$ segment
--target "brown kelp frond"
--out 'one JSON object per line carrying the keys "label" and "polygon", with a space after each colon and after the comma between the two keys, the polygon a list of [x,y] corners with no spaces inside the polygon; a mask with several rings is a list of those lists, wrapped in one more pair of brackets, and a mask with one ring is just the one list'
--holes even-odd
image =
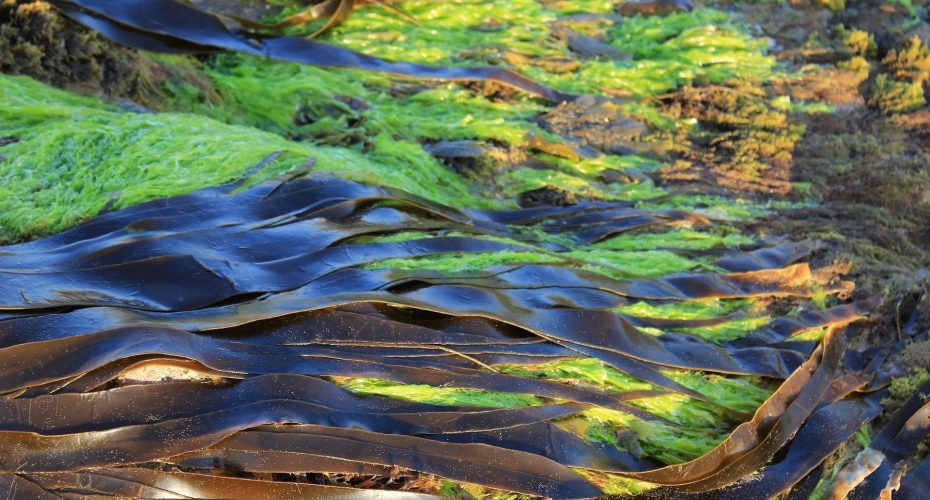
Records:
{"label": "brown kelp frond", "polygon": [[[574,96],[549,88],[513,71],[496,67],[435,67],[403,62],[394,62],[358,53],[351,50],[297,37],[279,36],[268,36],[231,27],[227,19],[176,0],[143,0],[116,3],[103,0],[50,0],[50,4],[75,21],[118,43],[132,47],[155,52],[200,54],[224,51],[232,51],[284,61],[327,67],[350,67],[420,78],[447,80],[487,80],[516,88],[552,101],[572,100]],[[355,4],[351,1],[342,1],[337,4],[324,29],[344,19]]]}
{"label": "brown kelp frond", "polygon": [[[841,327],[869,313],[872,301],[775,320],[742,340],[719,344],[674,330],[680,328],[717,325],[735,318],[678,319],[623,315],[615,309],[631,300],[655,303],[763,297],[810,297],[809,270],[800,260],[809,248],[790,245],[727,257],[721,261],[730,272],[692,272],[655,279],[614,279],[564,263],[501,265],[464,273],[365,267],[385,259],[539,250],[552,234],[582,242],[649,225],[701,221],[687,212],[638,210],[625,203],[598,203],[497,212],[454,209],[389,188],[312,177],[260,184],[237,193],[225,185],[104,214],[54,237],[0,248],[0,491],[20,491],[39,497],[77,491],[124,496],[147,496],[153,492],[197,497],[254,491],[267,495],[337,495],[342,490],[280,480],[287,475],[312,473],[391,476],[400,470],[534,496],[581,499],[602,494],[578,469],[653,483],[652,496],[673,497],[723,492],[763,497],[781,492],[800,480],[862,424],[875,416],[875,404],[860,394],[874,370],[843,363],[847,343]],[[694,401],[742,423],[718,446],[688,463],[665,465],[637,451],[593,441],[572,429],[601,411],[653,429],[671,425],[675,415],[656,413],[650,402],[665,397]],[[682,369],[719,377],[740,373],[783,381],[752,416],[733,409],[681,380]],[[422,402],[349,392],[345,379],[501,395],[482,404]],[[592,361],[638,384],[622,390],[523,375],[507,368]],[[357,236],[399,233],[414,230],[465,234],[359,242]],[[829,330],[822,344],[792,338],[814,327]],[[217,467],[259,479],[207,476]]]}
{"label": "brown kelp frond", "polygon": [[326,19],[325,24],[308,36],[314,37],[344,22],[354,9],[366,3],[372,3],[393,13],[403,19],[414,24],[418,24],[415,18],[387,1],[383,0],[323,0],[314,2],[303,10],[272,23],[266,23],[243,17],[226,14],[225,17],[232,17],[244,27],[251,29],[268,30],[279,30],[285,28],[304,25],[322,19]]}

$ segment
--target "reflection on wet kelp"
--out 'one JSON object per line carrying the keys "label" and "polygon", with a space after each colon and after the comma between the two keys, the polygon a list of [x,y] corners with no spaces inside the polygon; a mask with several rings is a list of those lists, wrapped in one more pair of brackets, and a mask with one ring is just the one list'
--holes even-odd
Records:
{"label": "reflection on wet kelp", "polygon": [[[308,485],[197,475],[217,467],[246,474],[321,472],[384,475],[394,466],[495,489],[556,498],[590,497],[602,493],[589,474],[612,474],[657,485],[652,495],[687,496],[731,491],[778,492],[791,486],[832,450],[875,412],[871,400],[860,395],[875,367],[847,349],[842,327],[870,312],[875,303],[867,301],[792,318],[777,318],[748,336],[720,344],[674,330],[719,324],[739,315],[679,319],[617,313],[617,307],[724,298],[811,297],[810,272],[802,260],[812,245],[786,245],[745,253],[719,252],[714,271],[620,280],[580,269],[574,260],[527,264],[511,263],[463,273],[364,267],[375,262],[432,255],[543,249],[557,258],[566,249],[545,239],[548,233],[583,243],[655,224],[706,223],[688,212],[641,210],[627,204],[601,202],[504,212],[453,209],[392,189],[328,179],[268,182],[240,192],[231,184],[104,214],[62,234],[0,249],[0,392],[2,490],[51,494],[92,484],[95,492],[138,497],[157,487],[178,495],[209,496],[240,487],[275,495],[327,494]],[[741,424],[712,450],[683,464],[662,464],[631,445],[619,447],[577,433],[577,424],[602,409],[657,428],[675,424],[648,401],[680,396]],[[752,416],[674,376],[682,370],[784,380]],[[378,380],[417,386],[515,395],[479,404],[427,403],[350,392],[344,380]],[[636,382],[626,391],[539,377],[516,368],[592,359]],[[828,331],[822,343],[792,338],[816,327]],[[787,454],[748,482],[742,482],[787,446]],[[815,434],[821,446],[792,445],[793,435],[805,441]],[[413,238],[383,238],[410,231],[421,232]],[[139,370],[160,373],[143,384]],[[186,472],[164,471],[159,464],[175,464]],[[457,236],[433,236],[429,231],[455,231]]]}

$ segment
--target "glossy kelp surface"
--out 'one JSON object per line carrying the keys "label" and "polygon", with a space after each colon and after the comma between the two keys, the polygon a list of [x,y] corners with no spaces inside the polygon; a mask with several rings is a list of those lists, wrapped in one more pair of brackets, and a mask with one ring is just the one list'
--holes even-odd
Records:
{"label": "glossy kelp surface", "polygon": [[[558,257],[567,249],[546,239],[552,233],[579,245],[644,226],[628,221],[648,216],[650,225],[700,220],[688,212],[643,210],[608,202],[502,212],[455,209],[393,189],[319,177],[263,183],[241,191],[233,184],[109,212],[56,236],[0,248],[0,392],[0,434],[4,488],[33,488],[38,495],[92,483],[96,491],[116,494],[196,480],[217,491],[248,481],[151,470],[151,463],[178,464],[193,472],[221,466],[252,473],[380,473],[392,466],[498,490],[561,498],[582,498],[602,493],[590,474],[614,475],[661,487],[654,494],[689,495],[729,488],[779,492],[804,477],[805,467],[786,478],[773,463],[770,473],[745,484],[740,480],[766,465],[783,447],[790,447],[781,467],[817,463],[859,423],[875,415],[855,396],[870,374],[843,362],[846,345],[842,327],[866,315],[875,303],[862,302],[793,318],[776,318],[743,339],[717,343],[678,331],[724,324],[739,315],[740,305],[676,318],[654,314],[671,303],[811,296],[810,271],[802,261],[811,245],[787,245],[748,252],[719,252],[713,270],[653,278],[615,278],[582,269],[582,263]],[[681,464],[667,464],[597,435],[619,422],[658,439],[696,410],[743,423],[703,454]],[[376,262],[432,255],[547,250],[558,262],[499,265],[462,272],[365,267]],[[758,409],[728,400],[723,387],[701,382],[700,373],[719,377],[750,376],[782,380]],[[153,369],[197,374],[148,384],[133,382],[136,372]],[[563,383],[558,370],[595,377],[600,369],[614,385]],[[793,335],[816,328],[828,331],[822,343],[793,341]],[[823,436],[821,447],[790,446],[793,434]],[[316,495],[316,490],[275,483],[267,490]],[[406,387],[423,389],[421,402],[403,396]],[[827,418],[849,406],[843,421]],[[637,303],[636,315],[617,312]]]}

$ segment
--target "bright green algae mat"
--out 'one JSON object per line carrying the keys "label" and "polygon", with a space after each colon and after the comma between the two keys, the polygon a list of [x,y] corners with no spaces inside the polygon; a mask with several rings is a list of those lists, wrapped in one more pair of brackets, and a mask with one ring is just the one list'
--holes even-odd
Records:
{"label": "bright green algae mat", "polygon": [[[349,70],[331,70],[265,61],[238,55],[222,55],[204,63],[158,55],[165,64],[196,65],[214,87],[216,96],[203,96],[198,88],[169,81],[169,112],[141,113],[52,88],[26,78],[0,75],[0,136],[17,136],[20,140],[0,151],[0,243],[57,233],[111,206],[117,208],[235,180],[274,153],[277,158],[248,179],[256,183],[300,168],[314,157],[313,171],[349,179],[391,186],[449,205],[484,209],[513,208],[514,194],[553,183],[579,195],[618,200],[647,200],[667,193],[647,183],[606,185],[596,179],[606,168],[654,170],[662,164],[644,157],[611,155],[575,161],[532,153],[547,169],[511,168],[495,181],[493,193],[438,162],[421,145],[432,141],[470,139],[517,147],[535,135],[555,143],[564,140],[541,129],[532,119],[552,107],[520,93],[503,101],[486,98],[459,84],[430,84]],[[764,54],[765,42],[751,38],[722,11],[701,9],[692,12],[652,18],[631,18],[607,27],[571,20],[578,32],[604,35],[605,41],[631,57],[620,60],[582,60],[576,73],[556,74],[531,65],[517,69],[560,90],[600,94],[608,90],[642,99],[692,83],[718,83],[737,76],[764,78],[775,71],[773,59]],[[509,1],[405,1],[400,6],[423,23],[417,28],[374,6],[357,10],[349,20],[322,39],[387,58],[456,65],[501,63],[499,47],[539,59],[571,56],[565,45],[550,38],[548,24],[578,13],[609,13],[613,1],[552,2],[548,7],[534,0]],[[669,463],[691,459],[713,448],[740,422],[732,412],[751,412],[773,391],[773,384],[756,378],[673,371],[668,376],[705,396],[716,405],[673,394],[635,403],[665,421],[648,423],[614,411],[595,408],[558,424],[573,432]],[[444,256],[379,262],[369,266],[461,272],[507,263],[561,263],[617,278],[654,277],[689,270],[714,270],[710,258],[685,256],[676,251],[733,248],[756,241],[723,225],[705,229],[681,227],[665,231],[641,231],[585,246],[562,240],[572,250],[558,253],[529,245],[526,251]],[[692,319],[739,313],[741,318],[713,327],[686,331],[718,343],[748,334],[771,319],[751,300],[709,300],[663,304],[631,303],[617,310],[633,316]],[[370,379],[339,380],[353,391],[448,405],[515,407],[544,403],[538,398],[506,393],[405,385]],[[495,367],[508,373],[580,384],[607,391],[650,389],[648,385],[589,358],[534,365]],[[774,205],[688,194],[659,202],[642,201],[642,207],[690,209],[718,220],[755,218]],[[677,125],[641,101],[630,102],[623,109],[659,130]],[[609,493],[633,492],[649,486],[594,473],[590,476]],[[404,233],[369,241],[423,238],[441,233]]]}
{"label": "bright green algae mat", "polygon": [[[0,242],[55,233],[99,212],[104,206],[123,207],[160,196],[173,195],[231,180],[273,152],[288,152],[254,178],[270,178],[316,157],[315,170],[356,180],[390,185],[451,205],[479,208],[511,207],[516,193],[552,183],[579,194],[610,199],[643,199],[663,194],[662,190],[643,184],[601,184],[595,180],[604,168],[657,168],[656,161],[634,156],[610,156],[575,162],[539,154],[537,159],[551,166],[547,169],[511,168],[498,179],[498,194],[478,191],[426,152],[421,141],[476,139],[518,145],[534,135],[557,143],[561,139],[540,129],[531,119],[549,108],[539,101],[520,94],[501,103],[478,96],[456,84],[419,86],[415,81],[397,82],[383,75],[276,63],[238,55],[223,55],[203,65],[188,59],[158,56],[165,64],[198,65],[218,94],[211,99],[186,83],[168,82],[171,109],[195,114],[138,114],[59,92],[21,78],[0,79],[0,134],[20,136],[21,142],[6,149],[7,160],[1,164]],[[604,13],[611,9],[611,2],[570,2],[546,7],[534,0],[520,0],[517,4],[462,0],[445,2],[411,1],[401,5],[424,25],[416,27],[375,6],[357,10],[344,25],[326,35],[324,40],[382,56],[418,61],[454,64],[500,63],[492,57],[500,46],[531,56],[554,57],[571,55],[564,45],[549,38],[548,25],[560,17],[583,12]],[[518,68],[541,81],[564,90],[598,93],[603,89],[625,90],[642,97],[696,81],[720,82],[734,75],[765,76],[774,62],[763,53],[763,44],[749,37],[721,11],[702,9],[666,17],[626,19],[603,32],[607,41],[633,58],[619,61],[584,60],[578,72],[560,76],[535,67]],[[650,107],[632,103],[629,109],[646,119],[657,116]],[[489,19],[497,20],[493,29],[473,31]],[[295,123],[298,111],[312,117],[311,123]],[[365,103],[365,110],[353,109],[348,97]],[[745,209],[736,216],[760,215]],[[581,33],[594,28],[579,24]]]}

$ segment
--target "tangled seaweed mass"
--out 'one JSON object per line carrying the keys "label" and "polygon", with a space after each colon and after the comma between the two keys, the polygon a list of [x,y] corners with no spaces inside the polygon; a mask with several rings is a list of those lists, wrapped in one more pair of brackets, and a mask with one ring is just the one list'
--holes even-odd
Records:
{"label": "tangled seaweed mass", "polygon": [[[846,327],[872,315],[884,302],[880,296],[799,311],[791,306],[849,292],[848,283],[816,281],[808,260],[822,245],[810,239],[767,245],[652,248],[655,233],[713,225],[711,212],[665,203],[685,190],[658,190],[650,176],[634,169],[598,171],[604,183],[642,183],[652,187],[634,201],[576,196],[549,186],[522,191],[518,209],[454,207],[395,187],[377,186],[312,172],[313,160],[276,180],[253,183],[252,176],[287,152],[277,151],[230,183],[104,212],[58,234],[0,247],[0,495],[9,498],[422,498],[449,485],[467,485],[487,496],[575,499],[622,493],[639,498],[808,498],[829,473],[824,464],[874,420],[882,427],[835,475],[828,498],[924,498],[930,479],[930,458],[910,460],[930,436],[929,381],[880,419],[895,368],[885,361],[902,347],[852,343]],[[449,67],[390,61],[310,39],[345,22],[361,0],[322,0],[268,23],[175,0],[46,0],[56,12],[120,45],[162,54],[212,56],[225,52],[321,67],[347,67],[422,79],[491,82],[559,105],[560,115],[537,114],[541,128],[520,138],[531,150],[574,161],[603,154],[651,153],[640,140],[647,128],[608,98],[576,97],[499,66]],[[581,15],[551,22],[551,34],[579,59],[506,54],[502,58],[571,73],[569,67],[630,57],[571,23],[593,22]],[[593,263],[593,249],[623,235],[637,240],[639,249],[695,259],[674,272],[638,273]],[[479,162],[495,144],[433,138],[415,146],[451,167]],[[690,2],[632,1],[615,8],[621,16],[692,11]],[[753,92],[738,93],[754,109],[748,122],[765,121],[776,131],[787,119]],[[688,115],[691,100],[707,103],[706,92],[693,90],[656,97],[658,104]],[[794,128],[762,135],[790,149],[803,132]],[[791,155],[777,149],[751,158],[760,172],[772,158],[787,166]],[[768,303],[762,318],[737,305],[710,307],[717,301]],[[594,122],[606,122],[623,141],[580,130]],[[416,20],[387,1],[371,0],[376,7],[416,24]],[[749,124],[736,135],[751,150],[760,139]],[[716,89],[721,106],[738,107],[728,87]],[[783,194],[794,188],[784,171],[771,190]],[[339,95],[346,109],[365,110],[368,102]],[[685,451],[663,449],[650,440],[672,440]],[[0,147],[21,144],[20,136],[0,137]],[[738,323],[739,334],[707,335]],[[429,264],[457,260],[477,263],[462,267]],[[298,29],[315,22],[316,30],[293,37]],[[911,51],[920,56],[922,43],[915,37]],[[661,28],[641,30],[661,39]]]}
{"label": "tangled seaweed mass", "polygon": [[[125,496],[216,494],[250,488],[275,496],[330,495],[333,487],[202,475],[216,466],[251,473],[333,473],[388,474],[395,467],[507,491],[556,498],[584,498],[603,493],[575,470],[607,472],[659,485],[650,496],[769,495],[788,489],[879,411],[874,398],[864,394],[875,373],[868,353],[847,352],[842,327],[866,314],[876,304],[858,303],[792,319],[780,318],[746,338],[720,345],[685,334],[646,335],[639,328],[647,326],[679,327],[727,320],[676,320],[626,316],[610,309],[633,300],[678,301],[716,297],[803,296],[811,292],[792,279],[807,266],[796,263],[810,247],[792,245],[720,256],[718,264],[726,273],[687,273],[656,279],[615,280],[559,265],[509,265],[478,272],[451,274],[406,270],[365,269],[364,264],[389,258],[511,250],[532,239],[525,227],[545,220],[542,228],[590,239],[693,216],[684,212],[648,212],[613,202],[504,212],[461,211],[393,190],[338,180],[312,179],[265,183],[238,193],[232,184],[105,214],[56,236],[3,248],[0,252],[0,344],[0,420],[5,490],[49,495],[73,489]],[[760,375],[784,380],[767,401],[715,449],[689,462],[666,466],[611,447],[593,444],[558,426],[559,420],[599,406],[650,421],[658,418],[631,403],[672,393],[708,399],[667,377],[667,370],[683,368],[723,374]],[[542,404],[507,408],[454,407],[356,395],[332,381],[342,377],[362,377],[414,384],[527,394],[540,398]],[[651,390],[608,392],[511,374],[493,368],[510,363],[530,364],[589,357],[652,384]],[[353,243],[355,237],[443,227],[475,236],[422,238],[395,242]],[[144,384],[128,383],[125,375],[146,367],[181,368],[197,375],[192,378]],[[792,339],[812,327],[830,330],[822,343]],[[815,433],[816,447],[803,437]]]}

